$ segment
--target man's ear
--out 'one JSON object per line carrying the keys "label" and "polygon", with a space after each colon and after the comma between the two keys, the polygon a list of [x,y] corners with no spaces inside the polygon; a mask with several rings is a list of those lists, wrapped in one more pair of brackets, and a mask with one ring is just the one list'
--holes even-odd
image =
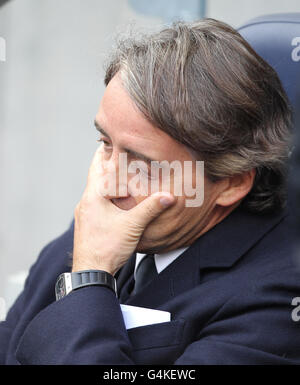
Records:
{"label": "man's ear", "polygon": [[219,195],[216,201],[217,204],[221,206],[230,206],[236,203],[245,197],[249,193],[253,186],[254,180],[257,170],[253,169],[248,172],[238,175],[232,177],[227,179],[226,187],[224,189]]}

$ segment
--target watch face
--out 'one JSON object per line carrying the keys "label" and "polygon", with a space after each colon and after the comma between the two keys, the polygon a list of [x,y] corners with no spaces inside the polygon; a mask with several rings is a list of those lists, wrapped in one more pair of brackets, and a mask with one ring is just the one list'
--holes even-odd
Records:
{"label": "watch face", "polygon": [[55,290],[56,294],[56,299],[58,300],[62,298],[66,295],[65,281],[64,276],[60,276],[57,281],[56,284]]}

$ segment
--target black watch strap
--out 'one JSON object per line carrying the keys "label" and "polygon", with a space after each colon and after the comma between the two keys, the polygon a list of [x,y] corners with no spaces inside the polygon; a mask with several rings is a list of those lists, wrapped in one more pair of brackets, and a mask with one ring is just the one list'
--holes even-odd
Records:
{"label": "black watch strap", "polygon": [[68,273],[64,273],[59,276],[56,282],[55,288],[56,300],[58,300],[64,297],[72,291],[88,286],[103,286],[107,287],[113,291],[117,295],[117,290],[116,281],[114,277],[109,273],[105,271],[97,270],[86,270],[82,271]]}
{"label": "black watch strap", "polygon": [[114,277],[109,273],[104,271],[98,270],[86,270],[82,271],[76,272],[71,273],[72,287],[72,291],[86,286],[91,286],[96,285],[101,286],[105,286],[111,289],[116,293],[116,282]]}

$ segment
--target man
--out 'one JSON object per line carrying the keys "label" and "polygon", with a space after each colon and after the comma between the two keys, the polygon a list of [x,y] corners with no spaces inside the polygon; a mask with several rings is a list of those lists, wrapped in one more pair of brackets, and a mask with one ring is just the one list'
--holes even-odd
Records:
{"label": "man", "polygon": [[[293,234],[290,230],[285,193],[286,162],[289,149],[290,113],[286,97],[276,73],[250,47],[237,32],[225,24],[211,19],[206,19],[193,24],[178,23],[154,35],[121,42],[107,69],[105,80],[107,87],[95,120],[101,143],[90,168],[86,190],[75,211],[75,223],[66,233],[46,247],[31,270],[24,289],[1,326],[1,363],[12,364],[294,364],[300,362],[300,333],[295,298],[300,296],[299,269],[293,254]],[[169,321],[130,328],[125,324],[120,304],[164,311],[172,314]],[[169,173],[170,189],[166,188],[166,176],[151,173],[153,162],[171,164],[176,161],[183,171],[187,161],[194,165],[191,173]],[[130,162],[141,162],[138,183],[131,183],[136,177],[132,167],[125,170],[126,183],[120,159],[124,154]],[[188,179],[196,189],[193,196],[184,189],[182,194],[175,193],[178,186],[187,184]],[[203,186],[205,196],[197,204],[187,205]],[[68,261],[71,252],[73,257],[72,274],[58,276],[69,271]],[[204,160],[204,174],[197,173],[197,163]],[[117,180],[117,188],[107,188],[111,180]],[[117,297],[114,291],[114,278],[117,278]],[[54,295],[55,282],[58,301]]]}

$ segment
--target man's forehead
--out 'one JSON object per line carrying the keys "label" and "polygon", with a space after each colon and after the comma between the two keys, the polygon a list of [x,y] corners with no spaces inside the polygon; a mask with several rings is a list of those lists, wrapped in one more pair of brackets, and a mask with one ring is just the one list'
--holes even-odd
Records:
{"label": "man's forehead", "polygon": [[108,136],[112,136],[116,134],[120,137],[130,137],[145,140],[152,142],[160,142],[162,141],[170,146],[174,139],[166,133],[154,125],[138,110],[137,106],[132,107],[132,105],[126,103],[122,100],[117,104],[119,98],[123,99],[123,95],[111,94],[105,103],[101,102],[100,107],[95,118],[95,126],[100,131],[105,131]]}
{"label": "man's forehead", "polygon": [[151,129],[148,127],[141,124],[138,124],[135,126],[128,121],[124,115],[124,120],[120,119],[111,121],[104,119],[101,115],[97,115],[94,121],[95,128],[104,135],[112,139],[115,139],[119,141],[126,140],[139,142],[142,141],[146,141],[150,143],[148,145],[157,143],[158,139],[161,140],[164,133],[158,129]]}
{"label": "man's forehead", "polygon": [[107,87],[101,102],[100,107],[95,119],[96,128],[105,135],[121,145],[142,153],[147,154],[149,158],[177,159],[182,157],[183,153],[187,151],[184,145],[178,142],[168,134],[150,122],[143,114],[133,102],[124,88],[120,79],[116,75],[110,82]]}

